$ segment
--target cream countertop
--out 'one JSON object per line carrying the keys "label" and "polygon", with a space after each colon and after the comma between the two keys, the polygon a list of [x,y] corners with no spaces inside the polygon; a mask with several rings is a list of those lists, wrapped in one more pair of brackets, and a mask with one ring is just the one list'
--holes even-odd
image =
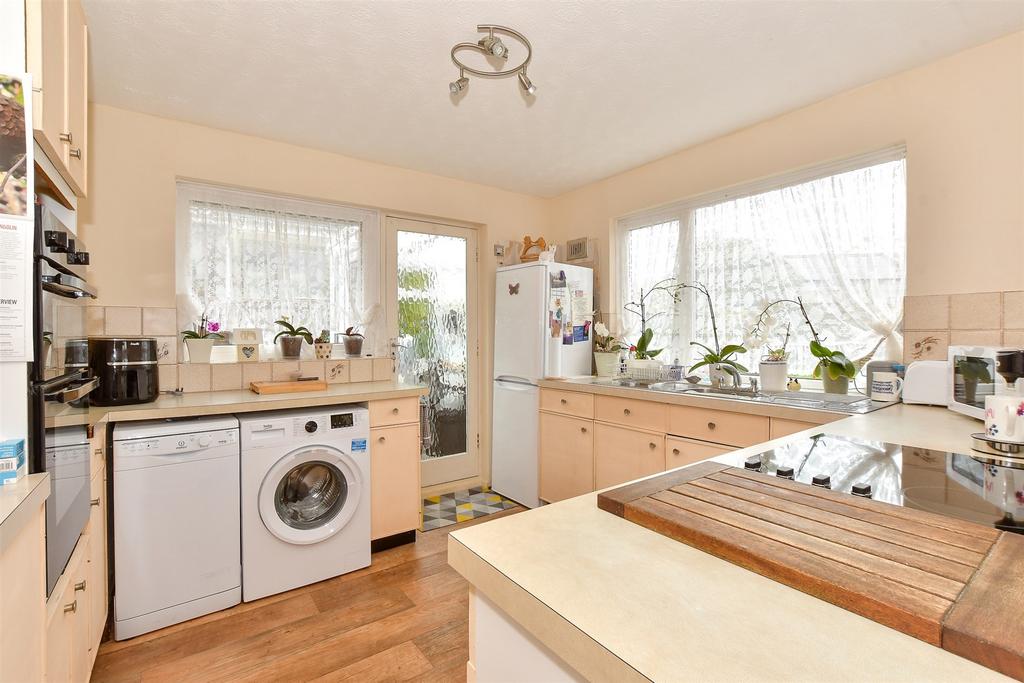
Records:
{"label": "cream countertop", "polygon": [[186,393],[181,395],[162,394],[153,402],[133,405],[81,408],[65,406],[64,410],[47,419],[46,428],[79,425],[94,425],[104,421],[117,422],[255,412],[260,411],[331,405],[418,396],[427,393],[425,386],[405,384],[392,380],[388,381],[329,385],[326,390],[296,393],[263,395],[246,390]]}
{"label": "cream countertop", "polygon": [[[596,494],[590,494],[453,532],[449,538],[449,562],[482,593],[586,678],[597,681],[652,680],[957,681],[1006,680],[999,673],[597,509]],[[867,415],[856,416],[734,452],[730,457],[758,453],[775,444],[795,440],[820,431],[941,450],[967,451],[979,423],[941,408],[899,405]]]}
{"label": "cream countertop", "polygon": [[[662,391],[655,391],[641,387],[626,387],[597,383],[599,378],[591,377],[563,379],[544,379],[537,381],[540,388],[574,391],[626,398],[652,401],[676,405],[699,407],[794,420],[821,423],[831,422],[849,416],[849,413],[835,412],[825,410],[704,395],[692,393],[674,393]],[[887,406],[878,410],[888,410]]]}
{"label": "cream countertop", "polygon": [[0,554],[6,550],[8,542],[13,539],[26,521],[30,520],[37,509],[50,494],[49,473],[38,473],[24,476],[17,483],[0,486]]}

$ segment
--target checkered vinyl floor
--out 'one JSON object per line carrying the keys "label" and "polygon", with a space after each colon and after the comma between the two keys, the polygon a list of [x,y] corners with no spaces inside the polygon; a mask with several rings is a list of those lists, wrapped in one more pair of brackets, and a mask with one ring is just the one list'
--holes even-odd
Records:
{"label": "checkered vinyl floor", "polygon": [[515,507],[516,503],[486,488],[473,488],[443,495],[430,497],[423,500],[423,520],[422,531],[427,531],[484,516]]}

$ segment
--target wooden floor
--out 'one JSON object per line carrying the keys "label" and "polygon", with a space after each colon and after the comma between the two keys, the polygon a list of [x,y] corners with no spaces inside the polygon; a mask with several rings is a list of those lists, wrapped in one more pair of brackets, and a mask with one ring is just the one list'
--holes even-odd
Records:
{"label": "wooden floor", "polygon": [[468,583],[447,565],[447,532],[516,512],[519,508],[426,533],[417,532],[417,542],[375,554],[371,566],[357,572],[236,607],[122,642],[108,641],[102,645],[93,672],[92,681],[450,681],[465,681],[468,652]]}

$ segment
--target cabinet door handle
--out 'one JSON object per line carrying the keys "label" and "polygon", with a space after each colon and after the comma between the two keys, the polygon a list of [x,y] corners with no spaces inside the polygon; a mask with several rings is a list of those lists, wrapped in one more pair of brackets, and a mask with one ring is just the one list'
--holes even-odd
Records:
{"label": "cabinet door handle", "polygon": [[386,439],[383,435],[378,438],[378,442],[382,444],[385,443]]}
{"label": "cabinet door handle", "polygon": [[400,411],[398,407],[396,407],[392,409],[392,414],[397,415],[398,415]]}
{"label": "cabinet door handle", "polygon": [[585,427],[580,427],[581,433],[587,433],[587,428]]}
{"label": "cabinet door handle", "polygon": [[69,156],[73,158],[80,159],[82,158],[82,153],[80,148],[74,148],[69,151]]}
{"label": "cabinet door handle", "polygon": [[625,416],[629,416],[631,413],[630,409],[626,408],[627,409],[623,409],[623,413]]}
{"label": "cabinet door handle", "polygon": [[68,604],[64,605],[63,610],[64,613],[73,613],[77,612],[77,600],[75,600]]}
{"label": "cabinet door handle", "polygon": [[100,498],[90,499],[90,506],[99,506],[100,504]]}
{"label": "cabinet door handle", "polygon": [[708,429],[712,431],[716,429],[716,423],[712,422],[708,422],[707,425]]}
{"label": "cabinet door handle", "polygon": [[650,442],[649,444],[649,448],[653,450],[654,449],[657,447],[655,443],[654,442]]}
{"label": "cabinet door handle", "polygon": [[566,399],[562,398],[560,401],[561,405],[567,405],[567,403],[568,403]]}
{"label": "cabinet door handle", "polygon": [[73,136],[70,131],[66,133],[61,133],[59,136],[59,140],[66,143],[71,144],[73,141]]}
{"label": "cabinet door handle", "polygon": [[680,454],[680,450],[678,448],[674,448],[672,451],[673,455],[678,455]]}
{"label": "cabinet door handle", "polygon": [[103,451],[103,449],[101,448],[98,448],[94,449],[94,454],[97,455],[102,455]]}
{"label": "cabinet door handle", "polygon": [[76,584],[75,583],[74,590],[76,592],[81,591],[85,591],[86,589],[87,584],[86,580],[84,580],[80,582]]}

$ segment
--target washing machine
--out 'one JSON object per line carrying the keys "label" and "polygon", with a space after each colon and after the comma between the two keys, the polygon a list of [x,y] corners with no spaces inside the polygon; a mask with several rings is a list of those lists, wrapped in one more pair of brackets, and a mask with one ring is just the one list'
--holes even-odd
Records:
{"label": "washing machine", "polygon": [[369,419],[366,407],[342,405],[329,407],[239,415],[241,458],[242,600],[250,601],[350,572],[370,564],[370,482]]}

